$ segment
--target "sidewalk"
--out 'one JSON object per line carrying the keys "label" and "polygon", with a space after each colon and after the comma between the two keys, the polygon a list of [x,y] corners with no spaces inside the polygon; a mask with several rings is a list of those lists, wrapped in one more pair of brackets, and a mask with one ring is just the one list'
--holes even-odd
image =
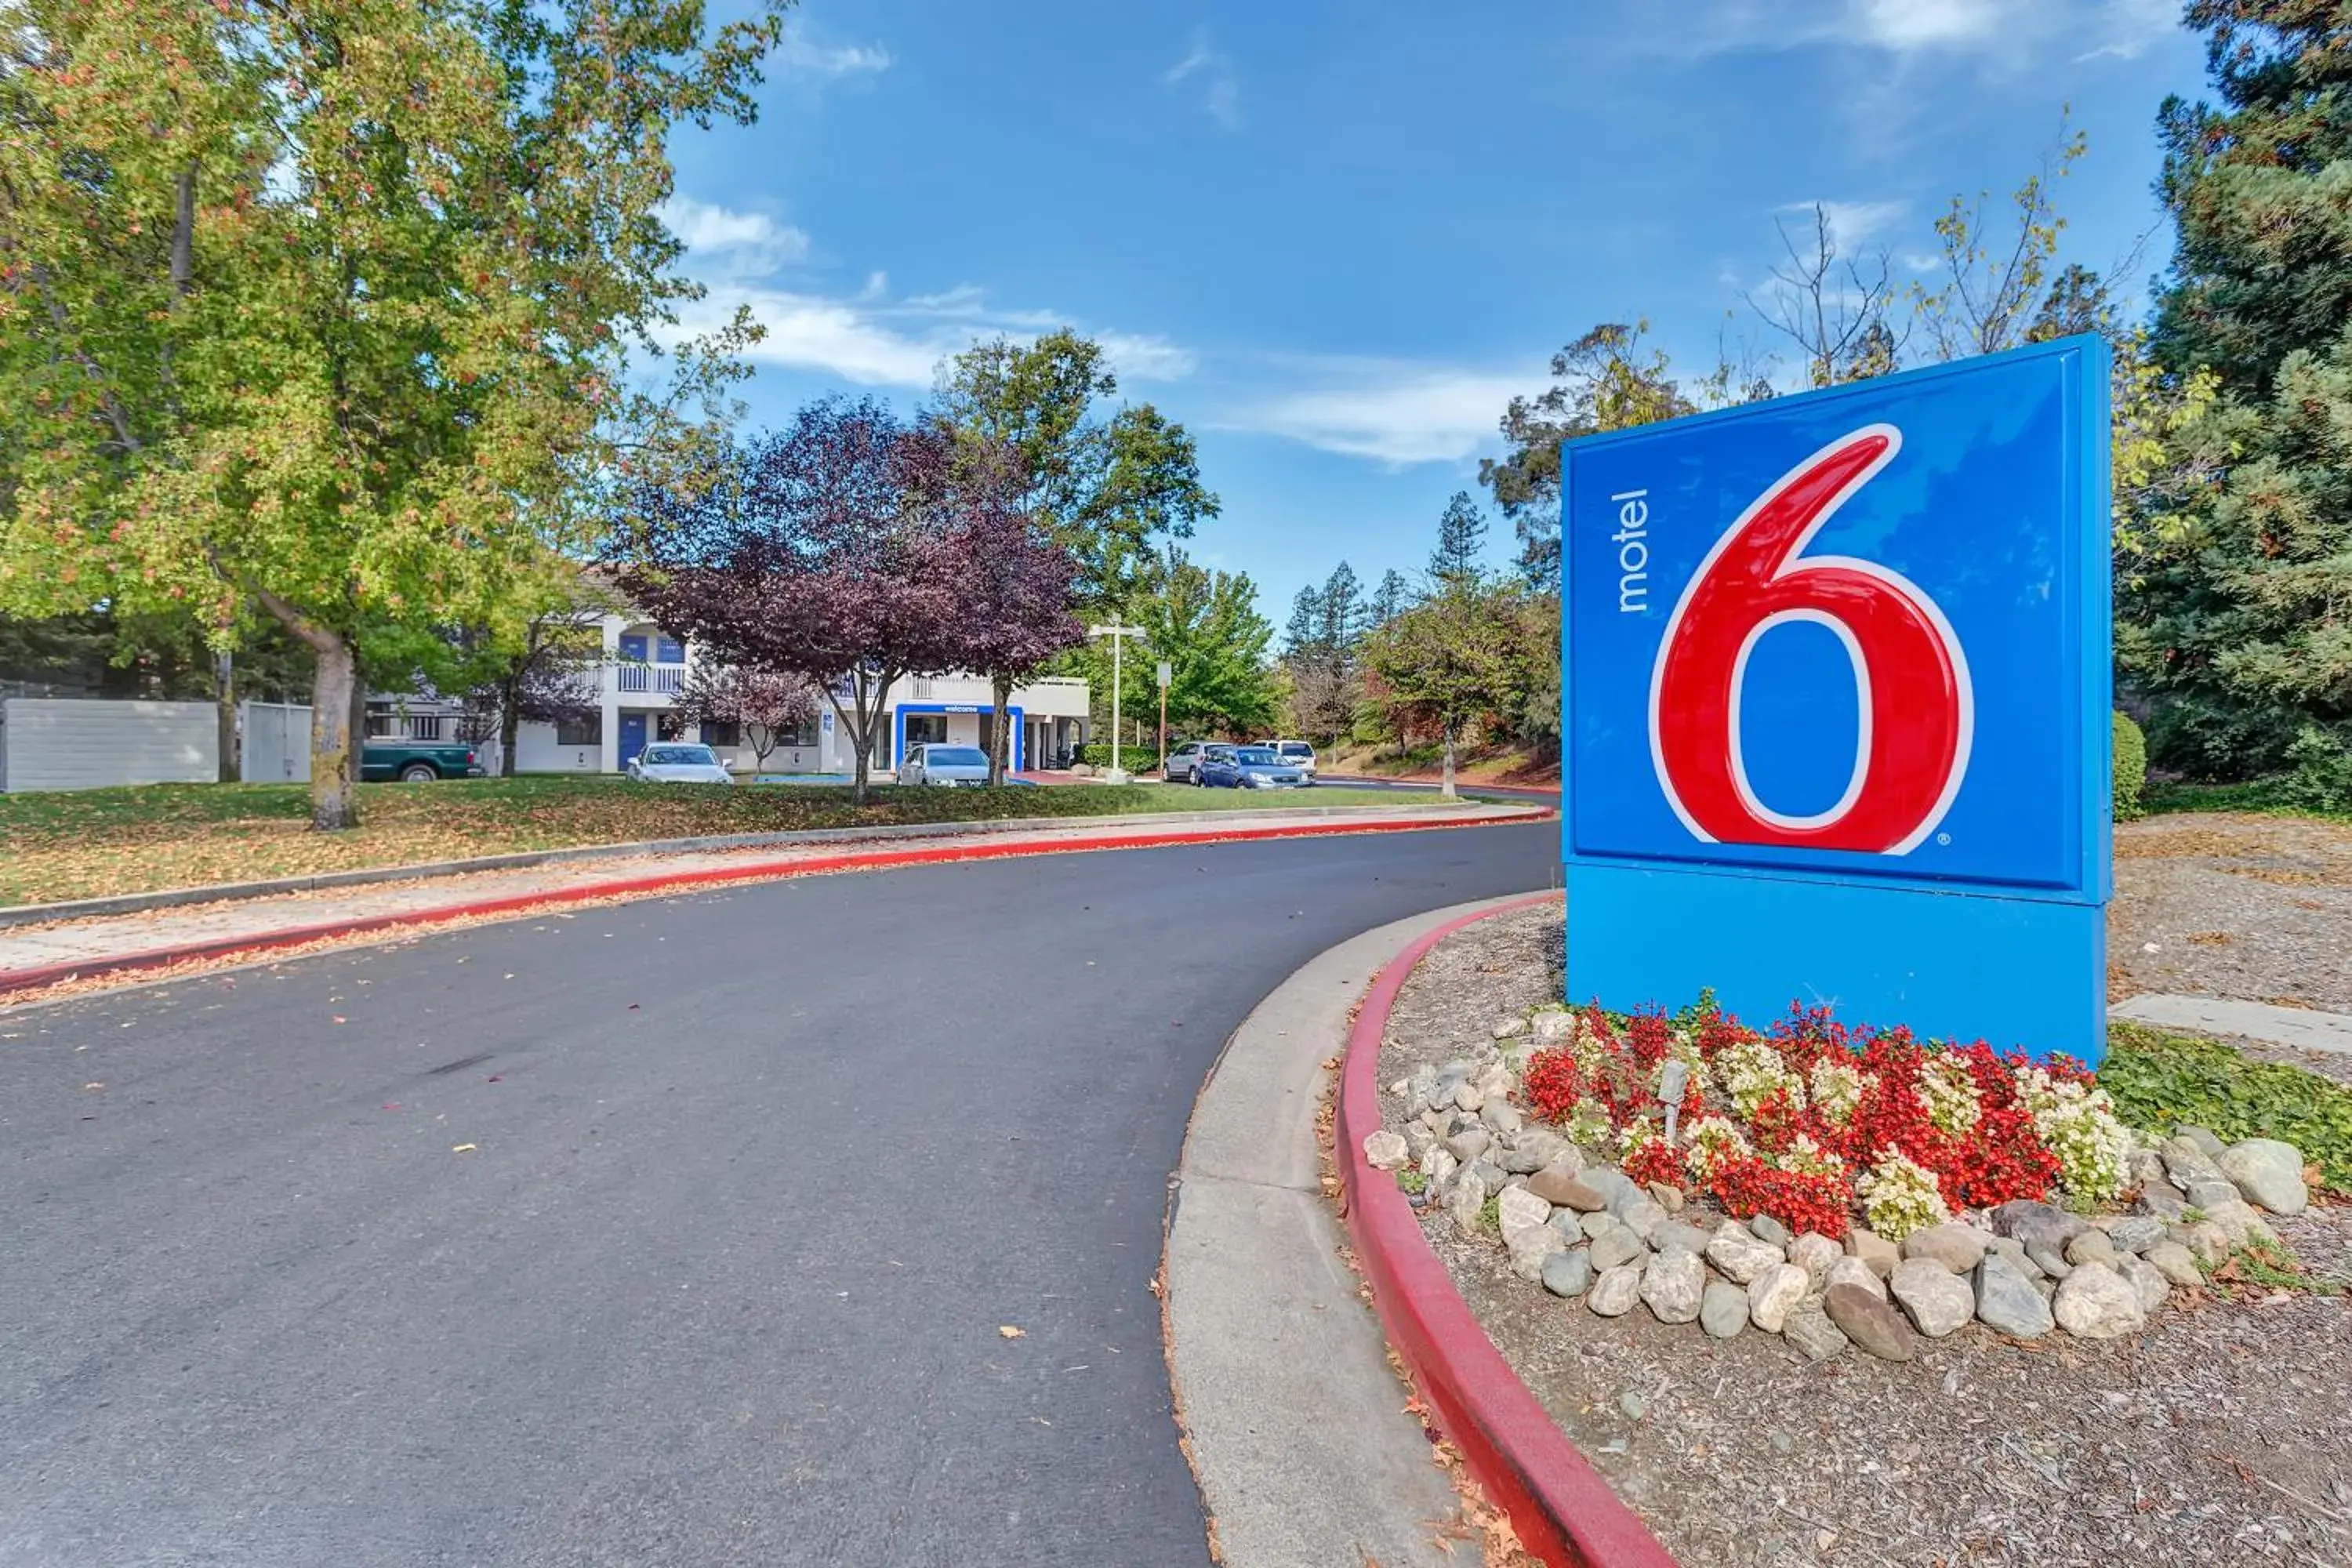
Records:
{"label": "sidewalk", "polygon": [[1466,805],[1458,810],[1370,808],[1302,821],[1296,812],[1230,813],[1177,823],[1096,818],[1018,832],[956,832],[641,856],[623,861],[588,860],[299,891],[236,900],[14,926],[0,931],[0,995],[58,983],[69,977],[310,942],[357,931],[509,913],[538,904],[688,889],[696,885],[1022,853],[1466,826],[1524,818],[1523,808]]}

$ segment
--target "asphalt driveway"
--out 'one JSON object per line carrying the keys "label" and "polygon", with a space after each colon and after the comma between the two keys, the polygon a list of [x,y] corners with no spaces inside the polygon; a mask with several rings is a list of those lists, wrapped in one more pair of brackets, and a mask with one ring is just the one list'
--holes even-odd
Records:
{"label": "asphalt driveway", "polygon": [[1166,1191],[1193,1096],[1226,1034],[1290,970],[1348,935],[1419,910],[1551,882],[1556,824],[1051,857],[771,884],[496,926],[0,1016],[0,1565],[49,1568],[333,1565],[1205,1564],[1199,1500],[1174,1439],[1152,1282]]}

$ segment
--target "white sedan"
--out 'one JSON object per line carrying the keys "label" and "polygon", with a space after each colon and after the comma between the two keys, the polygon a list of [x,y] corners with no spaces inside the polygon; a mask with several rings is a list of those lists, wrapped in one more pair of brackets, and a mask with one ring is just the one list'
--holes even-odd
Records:
{"label": "white sedan", "polygon": [[629,762],[625,775],[639,782],[732,784],[732,775],[707,744],[658,743],[647,747]]}
{"label": "white sedan", "polygon": [[987,784],[989,768],[986,754],[978,747],[954,744],[923,743],[910,747],[897,776],[900,784],[943,786],[982,786]]}

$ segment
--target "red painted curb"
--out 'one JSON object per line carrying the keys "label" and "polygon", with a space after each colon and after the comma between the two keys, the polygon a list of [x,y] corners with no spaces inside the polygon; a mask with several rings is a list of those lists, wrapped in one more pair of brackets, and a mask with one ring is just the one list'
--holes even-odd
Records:
{"label": "red painted curb", "polygon": [[1421,959],[1444,937],[1475,921],[1547,901],[1557,894],[1540,894],[1450,921],[1421,937],[1381,972],[1365,997],[1349,1037],[1334,1128],[1347,1201],[1346,1222],[1389,1341],[1406,1364],[1444,1433],[1461,1449],[1469,1470],[1493,1501],[1507,1511],[1524,1545],[1553,1568],[1676,1568],[1674,1560],[1564,1435],[1493,1345],[1455,1289],[1391,1173],[1373,1170],[1364,1158],[1362,1139],[1381,1127],[1377,1056],[1397,994]]}
{"label": "red painted curb", "polygon": [[73,979],[159,967],[183,961],[291,947],[330,937],[407,926],[427,926],[462,919],[638,893],[648,893],[750,880],[775,880],[813,874],[1031,855],[1400,830],[1424,831],[1535,818],[1454,819],[1354,823],[1332,821],[1222,831],[1210,829],[1138,836],[1106,835],[1045,842],[975,843],[914,850],[879,851],[649,875],[388,914],[354,918],[0,973],[0,996]]}

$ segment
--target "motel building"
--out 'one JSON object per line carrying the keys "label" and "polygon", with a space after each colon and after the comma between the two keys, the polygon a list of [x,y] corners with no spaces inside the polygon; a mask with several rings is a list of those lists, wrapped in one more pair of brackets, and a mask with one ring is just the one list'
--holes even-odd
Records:
{"label": "motel building", "polygon": [[[730,770],[748,776],[755,766],[754,753],[731,723],[684,724],[671,710],[697,658],[693,647],[646,622],[615,615],[604,617],[599,713],[580,724],[522,723],[517,737],[519,773],[615,773],[652,742],[684,740],[709,743]],[[991,683],[985,676],[958,674],[901,679],[886,697],[885,724],[869,765],[874,772],[894,773],[909,747],[929,742],[985,746],[992,719]],[[1015,688],[1009,702],[1012,768],[1048,768],[1086,736],[1090,690],[1085,680],[1045,676]],[[781,741],[760,766],[764,774],[852,774],[855,752],[845,728],[829,703],[821,703],[817,718]],[[371,702],[370,733],[436,738],[446,732],[446,717],[401,704]]]}

